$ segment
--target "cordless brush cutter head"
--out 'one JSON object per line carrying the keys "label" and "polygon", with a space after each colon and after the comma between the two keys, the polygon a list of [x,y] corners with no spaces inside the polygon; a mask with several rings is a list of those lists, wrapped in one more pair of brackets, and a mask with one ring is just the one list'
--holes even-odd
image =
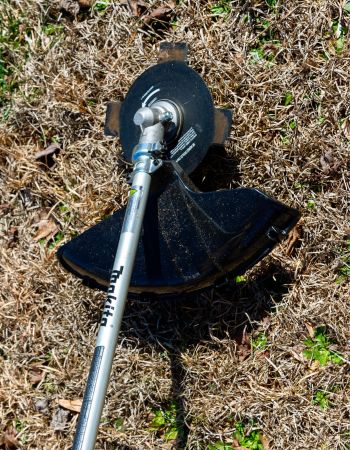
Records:
{"label": "cordless brush cutter head", "polygon": [[[161,62],[145,71],[132,85],[123,103],[111,102],[107,108],[105,131],[107,135],[120,136],[125,158],[132,163],[133,152],[140,139],[140,131],[162,115],[169,114],[164,133],[165,147],[161,156],[163,166],[153,174],[150,194],[143,223],[143,229],[136,255],[136,259],[129,289],[131,293],[179,294],[212,286],[217,280],[242,274],[269,253],[277,243],[285,237],[298,220],[298,212],[270,198],[257,189],[237,189],[203,193],[198,191],[187,175],[191,174],[203,160],[212,145],[223,145],[231,125],[231,111],[215,109],[210,93],[202,78],[186,64],[186,48],[183,44],[177,45],[163,44],[160,53]],[[62,247],[57,254],[64,267],[83,279],[86,284],[107,290],[118,242],[116,238],[121,232],[125,212],[123,208]]]}
{"label": "cordless brush cutter head", "polygon": [[298,220],[298,212],[270,198],[256,189],[223,190],[215,192],[199,192],[188,177],[203,160],[212,145],[223,145],[231,126],[231,111],[214,109],[211,96],[201,77],[186,65],[186,45],[164,44],[161,48],[159,63],[142,74],[131,87],[123,103],[111,102],[107,109],[105,133],[114,136],[119,135],[125,158],[133,164],[130,193],[127,206],[85,232],[60,248],[57,255],[64,266],[89,284],[108,291],[74,442],[72,450],[93,450],[112,365],[113,357],[128,292],[135,293],[178,294],[208,287],[224,277],[241,274],[260,260],[283,238]]}

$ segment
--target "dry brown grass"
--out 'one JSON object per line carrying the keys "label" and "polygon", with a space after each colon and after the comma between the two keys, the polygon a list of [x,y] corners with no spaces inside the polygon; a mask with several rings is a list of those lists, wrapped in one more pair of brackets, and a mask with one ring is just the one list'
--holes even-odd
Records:
{"label": "dry brown grass", "polygon": [[[350,449],[349,364],[320,366],[302,358],[303,343],[311,326],[326,325],[337,349],[346,359],[350,357],[349,277],[339,284],[339,267],[348,255],[344,237],[349,232],[350,44],[345,40],[343,51],[337,53],[333,25],[340,16],[343,26],[350,26],[350,15],[344,14],[344,1],[312,0],[277,2],[277,10],[268,7],[264,0],[233,1],[230,15],[213,18],[210,13],[211,2],[186,1],[175,4],[171,19],[177,22],[156,34],[124,6],[113,0],[102,14],[91,8],[78,12],[78,3],[65,1],[66,10],[60,9],[59,2],[39,0],[5,0],[0,5],[1,25],[4,31],[12,19],[22,23],[13,37],[2,43],[3,54],[14,68],[8,77],[19,82],[2,107],[3,118],[0,127],[1,348],[0,403],[1,433],[16,427],[17,441],[27,449],[69,449],[78,416],[71,413],[64,432],[55,432],[50,425],[60,400],[82,398],[103,299],[101,293],[84,288],[78,280],[60,268],[48,243],[35,243],[36,224],[46,216],[56,221],[66,241],[126,202],[125,165],[120,161],[121,151],[118,141],[104,138],[102,126],[106,101],[123,98],[133,80],[155,61],[160,40],[185,41],[190,45],[190,65],[204,77],[218,106],[230,106],[234,112],[234,124],[227,148],[229,160],[239,161],[238,170],[227,180],[227,185],[256,187],[302,211],[300,244],[288,256],[284,244],[249,273],[248,281],[241,286],[222,288],[171,303],[154,300],[128,303],[97,444],[97,449],[151,449],[170,448],[161,435],[149,432],[152,408],[176,399],[188,428],[186,449],[201,449],[216,441],[230,438],[236,421],[253,418],[274,449]],[[41,164],[33,156],[56,139],[62,148],[49,169]],[[249,335],[264,332],[269,342],[265,352],[251,351]],[[331,407],[324,410],[311,402],[317,390],[330,391]],[[265,31],[256,20],[267,20],[279,44],[262,42]],[[251,52],[255,48],[263,49],[267,58],[255,60]],[[124,428],[118,431],[112,424],[117,416],[124,419]],[[46,411],[38,411],[38,399],[48,400]],[[333,159],[330,169],[322,158],[331,151]],[[294,99],[285,107],[284,98],[289,91]],[[185,448],[180,439],[175,448]],[[52,34],[47,26],[56,26]],[[152,1],[149,8],[160,4]]]}

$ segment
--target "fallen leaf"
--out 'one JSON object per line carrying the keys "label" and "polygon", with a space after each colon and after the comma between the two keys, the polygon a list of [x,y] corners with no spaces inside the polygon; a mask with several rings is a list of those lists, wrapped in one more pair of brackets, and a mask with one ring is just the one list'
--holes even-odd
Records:
{"label": "fallen leaf", "polygon": [[308,322],[304,322],[307,329],[310,337],[313,338],[314,338],[315,334],[315,331],[312,325]]}
{"label": "fallen leaf", "polygon": [[333,153],[330,149],[329,151],[325,152],[325,154],[321,156],[320,161],[322,171],[326,174],[334,173],[339,167],[340,166],[340,162],[333,157]]}
{"label": "fallen leaf", "polygon": [[13,226],[11,227],[10,227],[7,233],[7,234],[9,237],[9,239],[7,243],[7,248],[13,248],[16,244],[18,241],[18,227]]}
{"label": "fallen leaf", "polygon": [[42,381],[45,377],[46,373],[42,370],[36,367],[33,367],[29,372],[29,377],[30,383],[34,385]]}
{"label": "fallen leaf", "polygon": [[58,226],[51,216],[50,218],[41,220],[35,225],[39,228],[33,238],[36,242],[40,240],[49,236],[53,236],[59,230]]}
{"label": "fallen leaf", "polygon": [[297,243],[301,236],[300,230],[300,226],[298,225],[296,226],[295,226],[289,234],[288,237],[285,242],[286,247],[286,254],[289,256],[292,252],[295,245]]}
{"label": "fallen leaf", "polygon": [[311,372],[312,371],[315,371],[319,369],[320,365],[320,362],[318,360],[314,360],[316,361],[313,361],[310,367]]}
{"label": "fallen leaf", "polygon": [[259,359],[263,359],[267,357],[268,358],[270,357],[270,353],[267,349],[266,351],[260,351],[256,353],[256,358]]}
{"label": "fallen leaf", "polygon": [[58,402],[59,405],[64,408],[74,412],[80,412],[82,404],[82,400],[81,399],[69,400],[63,399],[59,399]]}
{"label": "fallen leaf", "polygon": [[10,204],[1,204],[0,207],[0,211],[3,211],[5,214],[10,208]]}
{"label": "fallen leaf", "polygon": [[15,429],[12,427],[8,427],[2,434],[0,438],[0,445],[4,446],[6,450],[14,448],[19,448],[20,444],[16,438],[17,434]]}
{"label": "fallen leaf", "polygon": [[234,61],[235,61],[237,65],[241,65],[244,61],[244,54],[239,52],[237,52],[234,56]]}
{"label": "fallen leaf", "polygon": [[342,129],[344,134],[346,138],[350,140],[350,119],[349,117],[345,119],[342,125]]}
{"label": "fallen leaf", "polygon": [[263,449],[266,450],[271,450],[271,448],[269,444],[269,441],[265,435],[260,435],[260,440],[263,446]]}
{"label": "fallen leaf", "polygon": [[344,232],[345,236],[350,237],[350,228],[345,228]]}
{"label": "fallen leaf", "polygon": [[67,423],[68,421],[69,414],[70,414],[68,410],[61,408],[57,408],[53,415],[52,420],[50,425],[53,430],[56,431],[64,431]]}
{"label": "fallen leaf", "polygon": [[78,0],[79,5],[83,8],[87,8],[92,6],[94,0]]}
{"label": "fallen leaf", "polygon": [[168,15],[172,12],[172,8],[162,6],[154,9],[147,14],[143,16],[143,20],[145,24],[150,24],[153,20],[157,20],[166,19]]}
{"label": "fallen leaf", "polygon": [[133,16],[138,17],[141,15],[143,10],[147,9],[148,5],[144,1],[140,0],[123,0],[119,3],[122,5],[126,5],[129,9]]}
{"label": "fallen leaf", "polygon": [[37,160],[46,156],[48,156],[60,151],[61,148],[60,147],[57,143],[52,143],[45,149],[36,153],[33,157]]}

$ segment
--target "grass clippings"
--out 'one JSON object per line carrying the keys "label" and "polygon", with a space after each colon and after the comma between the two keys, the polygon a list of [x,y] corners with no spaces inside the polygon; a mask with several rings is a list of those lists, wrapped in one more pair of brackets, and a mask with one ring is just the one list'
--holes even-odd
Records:
{"label": "grass clippings", "polygon": [[[241,441],[253,439],[271,449],[345,449],[350,447],[349,389],[350,257],[348,245],[350,157],[349,138],[350,97],[349,2],[304,1],[204,2],[196,1],[156,2],[5,0],[0,3],[0,242],[1,307],[0,312],[0,445],[4,448],[71,449],[78,412],[60,407],[59,401],[75,402],[82,399],[104,295],[87,288],[60,267],[54,255],[57,247],[127,203],[127,185],[119,140],[104,137],[102,128],[107,100],[122,100],[135,78],[156,61],[160,41],[186,41],[190,47],[189,62],[210,87],[216,106],[233,108],[234,119],[222,176],[210,175],[210,185],[222,188],[255,187],[301,211],[302,217],[295,241],[283,244],[238,282],[174,301],[150,300],[131,301],[127,304],[96,449],[151,449],[172,448],[205,449],[219,441],[233,446],[237,423],[253,423],[260,436],[245,431]],[[309,334],[306,323],[314,329],[326,327],[328,353],[342,356],[341,365],[329,358],[326,365],[303,354]],[[174,403],[177,416],[152,431],[155,414]],[[165,433],[174,427],[178,430],[169,441]],[[48,148],[60,149],[45,156]]]}

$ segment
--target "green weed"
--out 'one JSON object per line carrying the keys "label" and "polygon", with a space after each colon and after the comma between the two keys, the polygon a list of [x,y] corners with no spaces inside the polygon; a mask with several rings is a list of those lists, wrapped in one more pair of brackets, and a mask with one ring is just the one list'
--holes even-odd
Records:
{"label": "green weed", "polygon": [[216,443],[210,444],[209,443],[208,450],[233,450],[233,447],[229,444],[225,444],[225,443],[221,441],[217,441]]}
{"label": "green weed", "polygon": [[310,209],[314,209],[316,205],[316,203],[314,199],[309,199],[306,205],[307,208]]}
{"label": "green weed", "polygon": [[60,204],[59,206],[59,210],[61,214],[63,217],[64,222],[69,222],[71,219],[71,213],[68,205],[66,204]]}
{"label": "green weed", "polygon": [[42,385],[43,388],[46,393],[51,394],[52,394],[56,392],[56,386],[54,382],[50,381],[45,381]]}
{"label": "green weed", "polygon": [[211,13],[213,16],[217,16],[228,15],[231,11],[231,5],[229,0],[220,0],[210,8]]}
{"label": "green weed", "polygon": [[[264,448],[260,438],[261,433],[259,429],[254,429],[251,431],[247,432],[246,427],[242,422],[237,422],[235,425],[235,432],[233,436],[238,442],[240,446],[246,448],[250,450],[264,450]],[[249,426],[253,427],[255,426],[255,422],[251,421]]]}
{"label": "green weed", "polygon": [[296,125],[296,120],[293,119],[289,121],[288,126],[291,130],[294,130],[296,128],[297,124]]}
{"label": "green weed", "polygon": [[116,430],[120,430],[122,429],[124,424],[124,420],[121,418],[120,417],[116,418],[113,422],[113,426]]}
{"label": "green weed", "polygon": [[240,275],[235,277],[235,282],[236,284],[240,284],[244,283],[248,281],[248,277],[244,275]]}
{"label": "green weed", "polygon": [[63,240],[64,236],[63,232],[59,231],[53,238],[51,243],[49,245],[49,250],[53,250],[57,245],[58,244]]}
{"label": "green weed", "polygon": [[277,0],[265,0],[266,2],[266,3],[270,9],[275,9],[277,4]]}
{"label": "green weed", "polygon": [[341,364],[343,361],[339,354],[334,351],[329,349],[330,345],[334,343],[331,339],[327,336],[325,327],[319,327],[315,330],[315,334],[313,338],[309,337],[304,342],[304,344],[307,348],[303,351],[303,355],[308,359],[319,362],[322,367],[330,363],[337,364]]}
{"label": "green weed", "polygon": [[294,98],[292,93],[290,92],[286,92],[284,95],[283,100],[283,104],[284,106],[288,106],[293,102]]}
{"label": "green weed", "polygon": [[264,333],[260,333],[254,337],[251,338],[251,344],[254,350],[256,350],[260,351],[265,350],[268,344],[268,340],[266,335]]}
{"label": "green weed", "polygon": [[45,35],[50,36],[56,35],[62,33],[64,29],[63,25],[52,23],[50,23],[42,27],[42,30]]}
{"label": "green weed", "polygon": [[18,433],[22,433],[19,438],[19,440],[22,444],[26,444],[28,441],[28,435],[24,434],[23,431],[26,427],[26,423],[23,420],[17,419],[15,421],[15,429],[17,432]]}
{"label": "green weed", "polygon": [[298,189],[308,189],[309,187],[310,186],[306,183],[299,182],[295,182],[294,185],[295,188]]}
{"label": "green weed", "polygon": [[97,0],[94,5],[93,8],[95,11],[99,12],[103,12],[108,8],[110,4],[108,0],[102,1],[104,0]]}
{"label": "green weed", "polygon": [[349,237],[346,241],[346,251],[341,250],[340,252],[341,256],[342,264],[338,270],[338,276],[336,280],[336,284],[341,284],[345,281],[350,278],[350,254],[349,256],[350,248],[350,241]]}
{"label": "green weed", "polygon": [[348,28],[347,27],[342,25],[338,20],[334,20],[332,24],[332,29],[333,33],[336,38],[336,39],[333,45],[337,53],[341,53],[343,50],[345,45],[346,37],[346,36],[348,32]]}
{"label": "green weed", "polygon": [[[235,430],[232,436],[232,439],[235,439],[238,443],[240,447],[249,450],[264,450],[263,442],[262,444],[261,439],[261,432],[258,428],[257,430],[255,421],[251,420],[248,425],[244,425],[243,422],[237,422],[235,425]],[[220,441],[215,442],[208,445],[208,450],[232,450],[237,447],[230,444]]]}
{"label": "green weed", "polygon": [[150,424],[149,431],[153,432],[157,432],[158,435],[163,437],[167,441],[176,439],[178,435],[182,430],[182,426],[178,423],[177,418],[176,406],[175,402],[171,402],[164,408],[153,408],[152,411],[154,416]]}
{"label": "green weed", "polygon": [[24,430],[25,426],[26,426],[24,421],[20,420],[21,419],[16,419],[15,422],[15,428],[18,433],[19,433]]}
{"label": "green weed", "polygon": [[329,393],[323,390],[317,390],[312,400],[312,404],[320,406],[321,409],[326,409],[330,406]]}

